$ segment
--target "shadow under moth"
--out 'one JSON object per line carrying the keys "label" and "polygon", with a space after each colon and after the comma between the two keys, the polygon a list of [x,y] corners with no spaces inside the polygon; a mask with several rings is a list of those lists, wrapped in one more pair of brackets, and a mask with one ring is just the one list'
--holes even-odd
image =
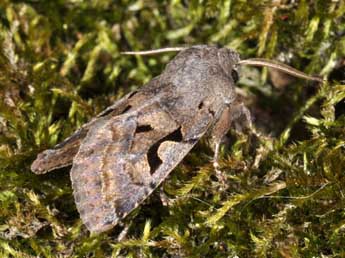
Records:
{"label": "shadow under moth", "polygon": [[75,203],[83,222],[91,232],[103,232],[112,228],[122,219],[146,199],[181,161],[205,133],[209,136],[214,148],[214,168],[219,173],[217,160],[220,143],[227,132],[235,123],[251,126],[250,114],[247,108],[238,99],[235,92],[235,85],[238,75],[238,66],[243,65],[268,66],[281,70],[298,77],[323,82],[319,78],[309,76],[283,64],[261,59],[240,60],[238,53],[231,49],[202,45],[186,48],[172,48],[143,52],[125,52],[125,54],[152,54],[169,51],[180,51],[175,58],[170,61],[163,72],[138,90],[123,97],[78,130],[71,136],[53,148],[40,153],[30,168],[34,173],[40,174],[73,164],[70,173]]}

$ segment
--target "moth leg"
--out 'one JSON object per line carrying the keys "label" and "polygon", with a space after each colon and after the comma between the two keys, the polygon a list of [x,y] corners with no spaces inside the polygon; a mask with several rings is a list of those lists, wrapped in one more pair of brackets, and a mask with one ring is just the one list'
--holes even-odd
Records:
{"label": "moth leg", "polygon": [[242,131],[245,129],[252,129],[252,123],[251,116],[250,112],[247,107],[245,107],[243,103],[237,102],[232,105],[226,107],[223,111],[220,117],[213,127],[211,131],[211,141],[213,144],[214,151],[213,164],[214,170],[215,168],[216,175],[222,186],[222,188],[226,188],[226,178],[224,174],[220,169],[219,162],[219,155],[220,147],[223,142],[227,132],[228,132],[231,127],[235,127],[236,130]]}
{"label": "moth leg", "polygon": [[236,105],[232,107],[231,114],[232,112],[232,117],[233,125],[237,131],[242,132],[249,130],[255,133],[255,131],[252,125],[252,121],[251,114],[248,108],[242,103],[237,103]]}
{"label": "moth leg", "polygon": [[229,106],[227,106],[223,111],[220,116],[216,123],[214,125],[211,131],[210,135],[211,139],[211,144],[212,142],[214,152],[213,161],[213,166],[216,173],[216,175],[221,185],[221,189],[220,190],[226,189],[226,177],[222,171],[220,170],[219,159],[219,155],[220,147],[227,132],[230,128],[231,126],[231,110]]}
{"label": "moth leg", "polygon": [[221,184],[221,189],[219,190],[224,190],[226,187],[226,178],[223,173],[220,169],[220,166],[218,161],[219,159],[219,151],[221,143],[222,140],[214,143],[214,149],[213,166],[216,173],[216,175],[218,179]]}

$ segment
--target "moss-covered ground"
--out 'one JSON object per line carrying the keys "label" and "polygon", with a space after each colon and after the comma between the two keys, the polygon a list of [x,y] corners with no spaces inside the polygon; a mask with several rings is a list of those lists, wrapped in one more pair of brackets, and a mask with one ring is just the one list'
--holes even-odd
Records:
{"label": "moss-covered ground", "polygon": [[[19,1],[0,0],[0,257],[345,257],[345,8],[344,0],[271,0],[250,1],[246,0],[155,1],[109,0],[86,1],[78,0],[34,0]],[[262,57],[282,61],[309,74],[318,74],[329,80],[323,85],[301,80],[295,80],[265,69],[243,68],[237,90],[251,111],[258,135],[229,131],[230,142],[221,151],[221,168],[227,176],[228,188],[221,191],[211,163],[212,151],[207,141],[202,140],[162,185],[168,202],[163,206],[158,190],[145,202],[112,231],[99,235],[90,235],[81,222],[74,203],[69,176],[69,167],[40,176],[31,173],[29,166],[39,152],[56,144],[117,99],[142,85],[161,72],[174,53],[145,57],[122,56],[119,51],[153,49],[162,47],[215,43],[237,50],[243,58]],[[123,227],[129,230],[121,242],[116,241]]]}

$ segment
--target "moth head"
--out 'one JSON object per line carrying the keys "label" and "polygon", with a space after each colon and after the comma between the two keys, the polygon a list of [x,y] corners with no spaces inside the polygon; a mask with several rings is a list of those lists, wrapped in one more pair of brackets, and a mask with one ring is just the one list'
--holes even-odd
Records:
{"label": "moth head", "polygon": [[219,48],[217,53],[219,65],[221,66],[225,73],[229,75],[232,78],[235,83],[238,81],[239,77],[239,68],[238,63],[240,62],[240,58],[239,54],[235,51],[231,49],[227,48]]}
{"label": "moth head", "polygon": [[[241,60],[238,53],[232,49],[226,48],[219,48],[217,53],[218,57],[218,61],[224,72],[230,76],[235,83],[238,80],[239,76],[238,74],[239,66],[245,65],[254,66],[266,67],[273,68],[291,75],[296,77],[308,80],[317,81],[322,83],[326,82],[321,78],[316,76],[312,76],[308,75],[289,66],[279,62],[260,58],[253,58],[249,59]],[[149,55],[167,52],[177,52],[182,51],[188,49],[188,47],[168,47],[170,48],[157,49],[155,50],[127,52],[122,52],[122,54],[135,55]],[[209,47],[204,45],[201,47]]]}

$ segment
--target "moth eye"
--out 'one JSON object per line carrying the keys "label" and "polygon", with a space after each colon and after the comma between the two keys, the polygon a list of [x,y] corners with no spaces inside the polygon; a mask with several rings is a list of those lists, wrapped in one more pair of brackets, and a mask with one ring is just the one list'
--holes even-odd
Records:
{"label": "moth eye", "polygon": [[239,79],[239,77],[238,72],[234,69],[232,69],[231,74],[231,76],[234,82],[235,82],[236,84]]}

